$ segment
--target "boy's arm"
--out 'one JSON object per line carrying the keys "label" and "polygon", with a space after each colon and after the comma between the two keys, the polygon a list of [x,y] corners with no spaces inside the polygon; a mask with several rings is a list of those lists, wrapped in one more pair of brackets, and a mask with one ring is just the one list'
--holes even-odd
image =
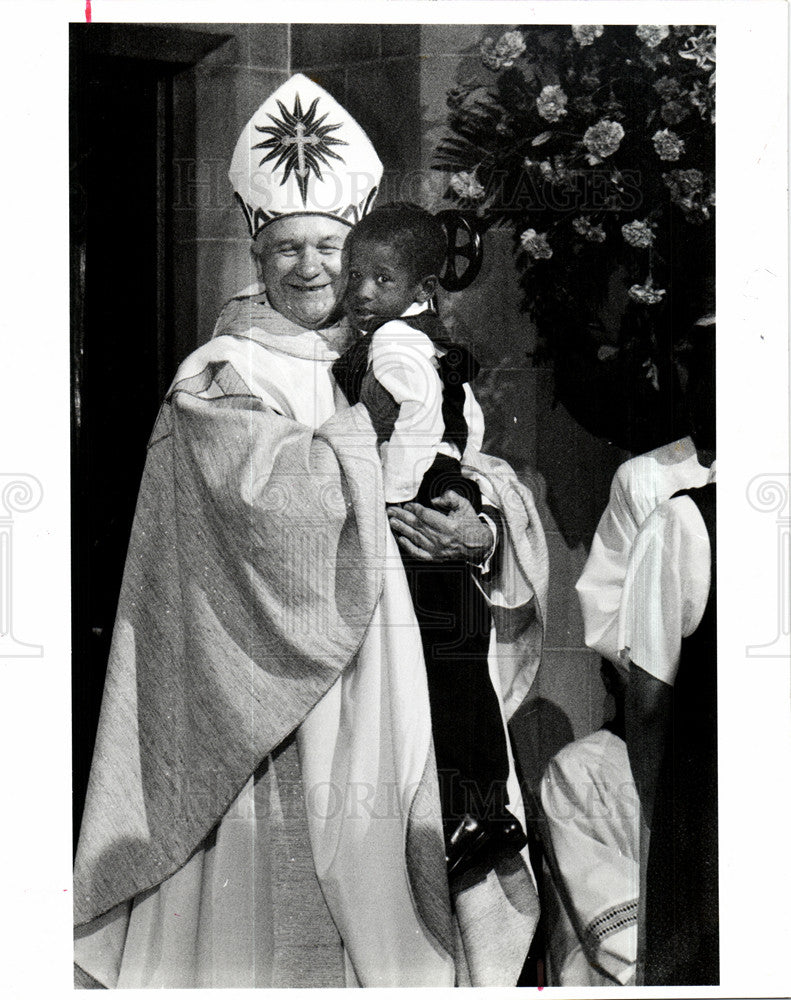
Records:
{"label": "boy's arm", "polygon": [[385,499],[389,503],[400,503],[415,498],[424,475],[433,462],[444,433],[442,414],[442,387],[438,373],[433,363],[434,345],[426,335],[396,320],[385,324],[372,336],[371,357],[374,377],[400,407],[390,439],[381,446]]}

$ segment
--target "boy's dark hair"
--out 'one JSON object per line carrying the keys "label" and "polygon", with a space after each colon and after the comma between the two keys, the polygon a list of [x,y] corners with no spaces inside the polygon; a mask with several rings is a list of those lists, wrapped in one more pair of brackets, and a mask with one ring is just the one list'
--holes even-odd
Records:
{"label": "boy's dark hair", "polygon": [[385,205],[374,210],[363,218],[353,229],[347,241],[350,250],[359,241],[372,241],[384,243],[394,247],[402,264],[408,268],[415,281],[430,275],[439,275],[447,254],[447,238],[442,224],[428,211],[416,205],[404,201]]}

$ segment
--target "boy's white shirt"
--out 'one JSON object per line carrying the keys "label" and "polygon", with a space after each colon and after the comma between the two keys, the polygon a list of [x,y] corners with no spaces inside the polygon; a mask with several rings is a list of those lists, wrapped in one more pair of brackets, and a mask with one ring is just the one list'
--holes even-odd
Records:
{"label": "boy's white shirt", "polygon": [[[422,480],[438,452],[461,460],[462,456],[456,446],[442,440],[445,430],[442,414],[442,386],[438,373],[436,360],[442,353],[426,334],[397,319],[383,324],[371,337],[369,360],[378,381],[393,397],[400,409],[390,439],[379,447],[383,467],[385,498],[388,503],[406,502],[415,496]],[[469,386],[465,384],[464,416],[468,429],[468,447],[481,451],[484,431],[483,413]],[[404,318],[428,311],[427,303],[413,303],[402,313]]]}
{"label": "boy's white shirt", "polygon": [[[380,445],[386,503],[399,503],[411,500],[417,493],[422,479],[439,453],[463,460],[458,447],[443,440],[445,429],[442,413],[443,390],[436,361],[442,352],[427,335],[396,318],[385,323],[370,336],[369,362],[378,381],[392,396],[400,409],[389,440]],[[484,415],[469,385],[465,383],[464,417],[468,428],[467,448],[481,451],[484,433]],[[414,316],[428,311],[428,304],[414,302],[402,313],[402,317]],[[495,539],[492,553],[496,547],[497,529],[491,518],[481,514]],[[488,571],[491,554],[480,567],[484,572]],[[480,483],[484,502],[491,502],[484,489],[484,483]]]}

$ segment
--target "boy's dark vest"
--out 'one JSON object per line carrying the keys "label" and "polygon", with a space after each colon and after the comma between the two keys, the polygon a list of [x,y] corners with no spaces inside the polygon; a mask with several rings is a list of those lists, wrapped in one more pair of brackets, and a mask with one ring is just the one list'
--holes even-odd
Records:
{"label": "boy's dark vest", "polygon": [[[480,365],[466,348],[451,341],[443,324],[436,313],[426,312],[413,316],[399,317],[400,321],[424,333],[445,352],[438,360],[438,373],[443,387],[442,414],[444,428],[443,441],[455,445],[463,455],[467,443],[468,429],[464,414],[465,392],[464,385],[476,378]],[[351,405],[362,400],[367,406],[380,442],[389,439],[400,409],[392,396],[371,376],[366,380],[370,342],[369,337],[364,337],[351,346],[332,366],[333,375]]]}
{"label": "boy's dark vest", "polygon": [[703,985],[719,983],[718,910],[718,857],[716,607],[716,486],[711,484],[701,488],[681,491],[673,496],[689,496],[699,509],[711,543],[711,583],[705,611],[696,631],[682,641],[679,665],[672,696],[672,709],[652,820],[646,891],[646,931],[644,985]]}

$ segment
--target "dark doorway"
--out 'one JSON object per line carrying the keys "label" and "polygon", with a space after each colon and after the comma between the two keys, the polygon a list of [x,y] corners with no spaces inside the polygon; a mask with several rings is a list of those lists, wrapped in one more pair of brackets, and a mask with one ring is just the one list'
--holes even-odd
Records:
{"label": "dark doorway", "polygon": [[[75,844],[85,795],[122,572],[147,443],[162,398],[177,365],[173,324],[172,146],[173,77],[225,39],[171,27],[73,25],[70,37],[70,182],[72,323],[72,712]],[[195,124],[181,121],[179,126],[181,138]]]}

